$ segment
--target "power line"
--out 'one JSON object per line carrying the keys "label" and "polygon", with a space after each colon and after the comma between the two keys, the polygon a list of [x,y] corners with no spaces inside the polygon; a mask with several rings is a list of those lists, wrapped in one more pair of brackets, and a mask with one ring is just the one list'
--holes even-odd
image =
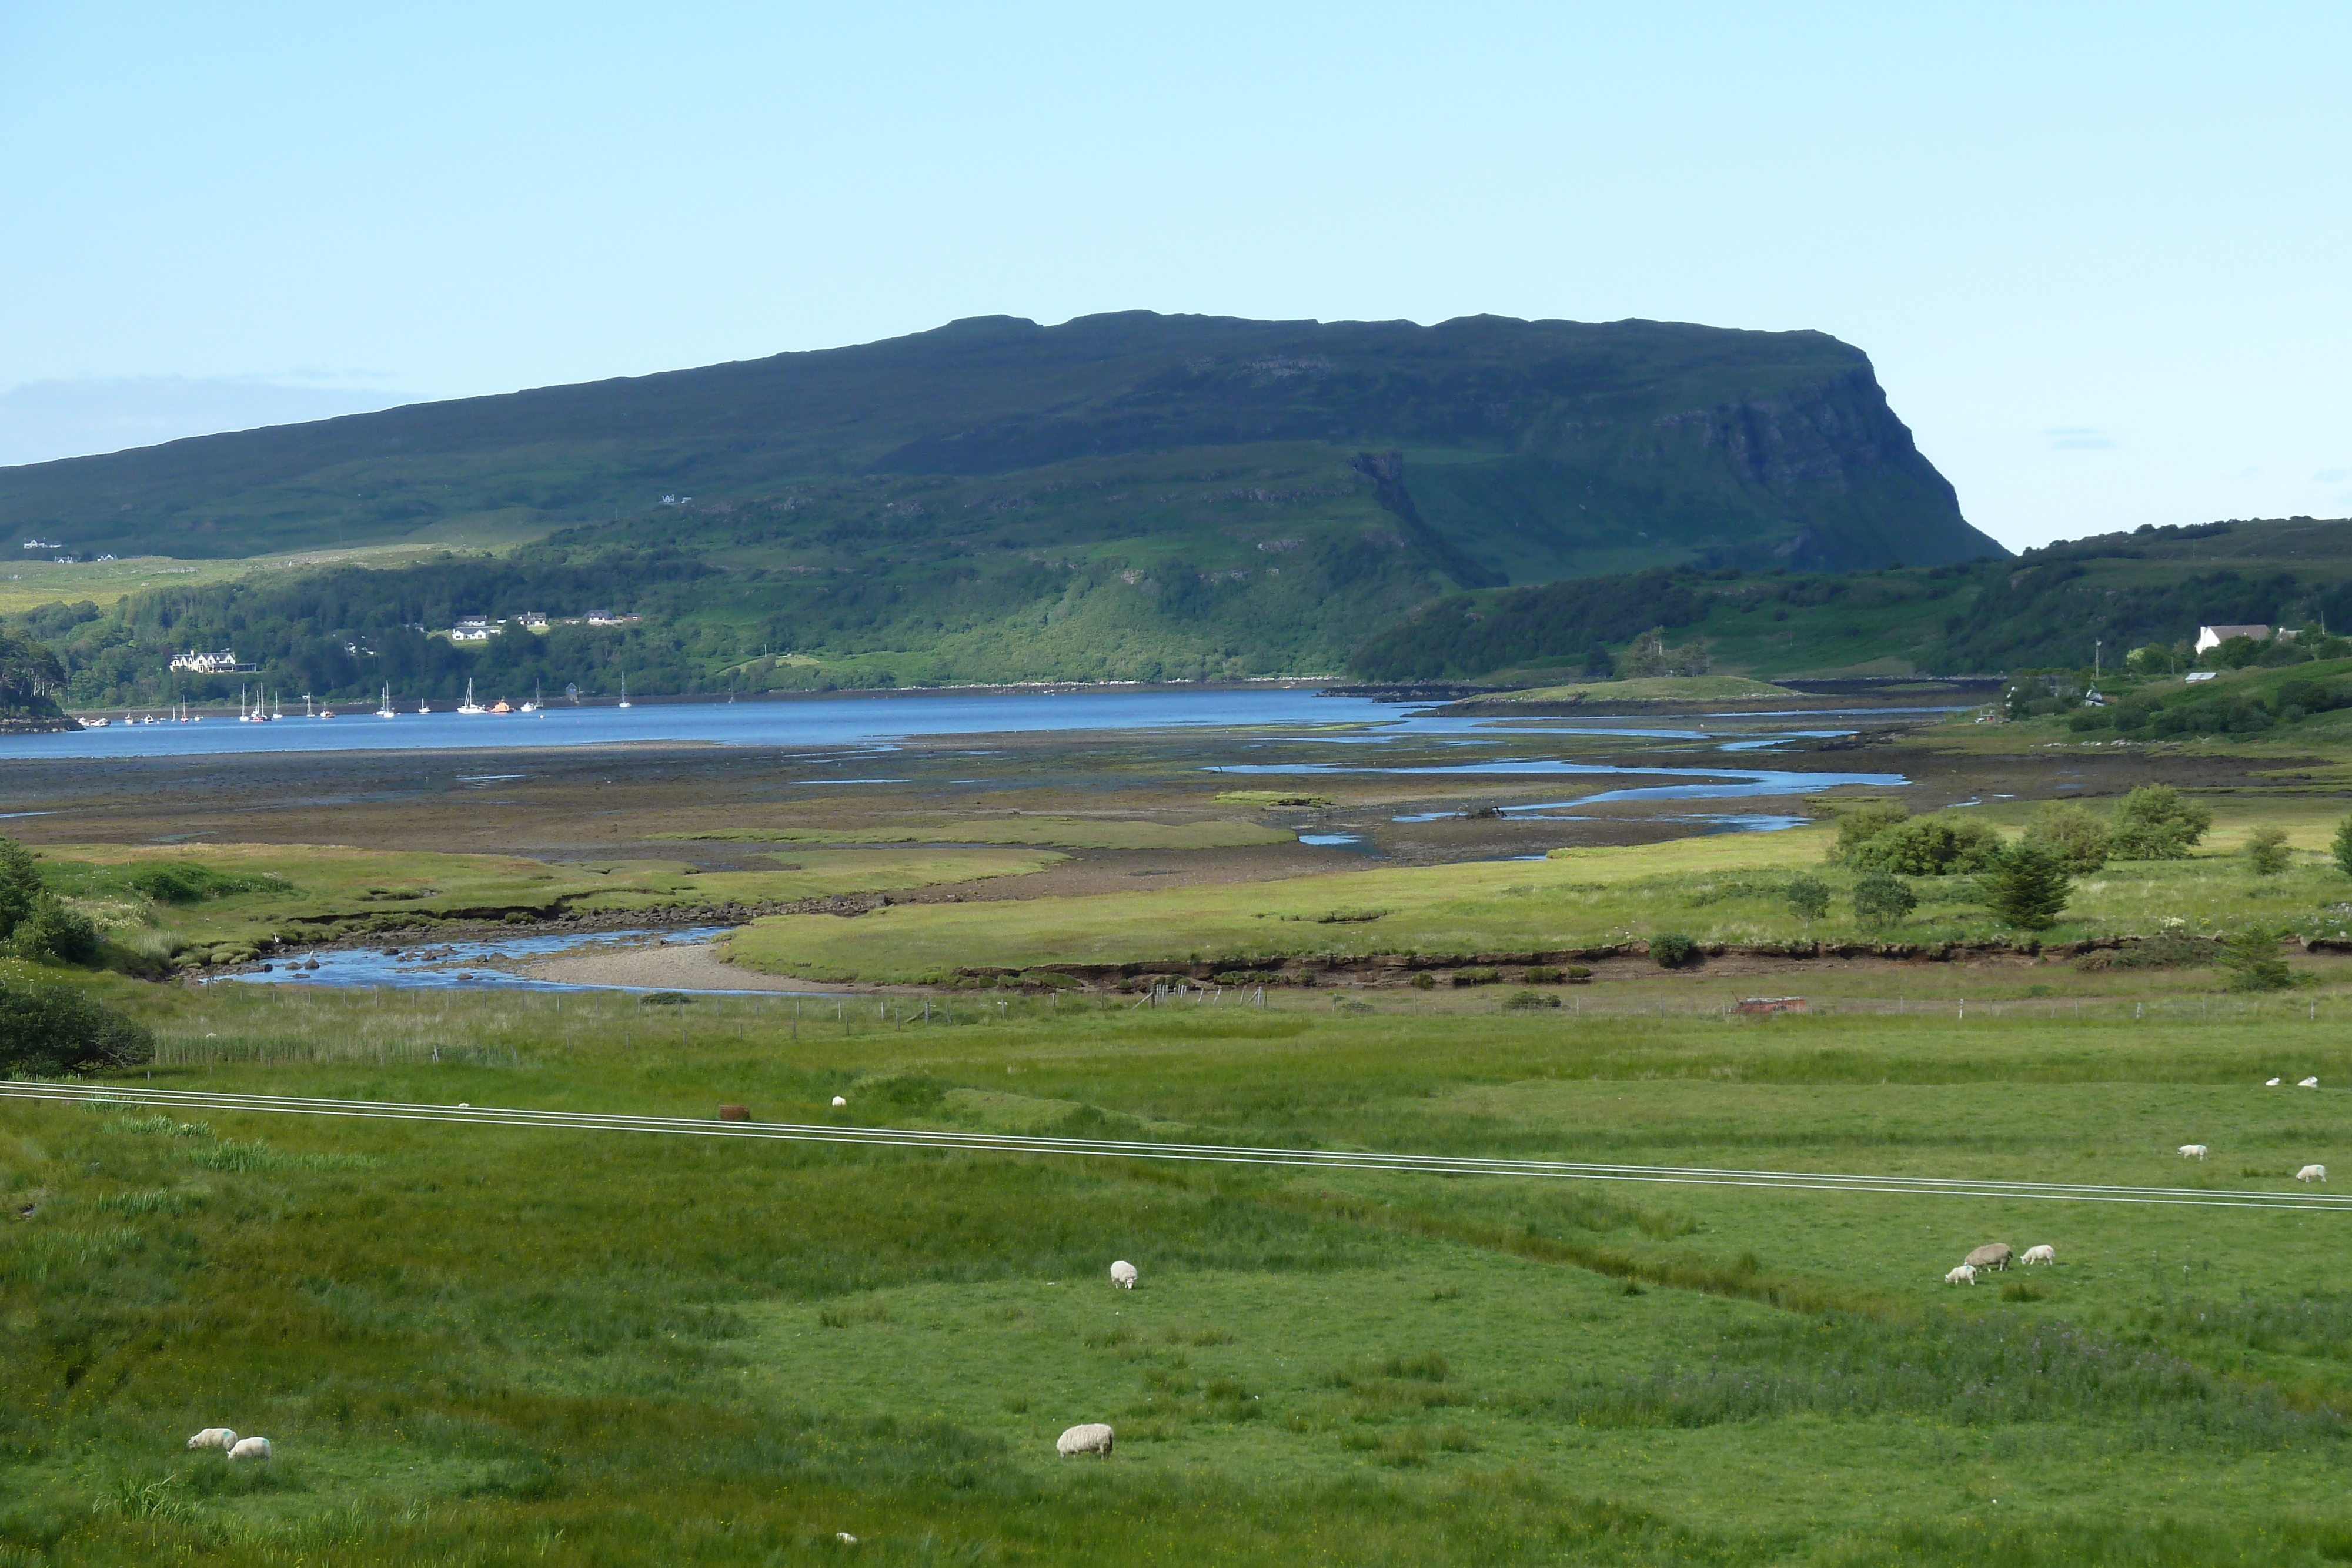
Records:
{"label": "power line", "polygon": [[2352,1210],[2352,1195],[1994,1180],[1642,1165],[1003,1134],[956,1130],[717,1121],[687,1118],[159,1089],[150,1087],[12,1082],[0,1084],[0,1100],[436,1123],[585,1132],[608,1132],[832,1144],[936,1152],[1048,1155],[1452,1176],[1630,1182],[1906,1196],[2328,1211]]}

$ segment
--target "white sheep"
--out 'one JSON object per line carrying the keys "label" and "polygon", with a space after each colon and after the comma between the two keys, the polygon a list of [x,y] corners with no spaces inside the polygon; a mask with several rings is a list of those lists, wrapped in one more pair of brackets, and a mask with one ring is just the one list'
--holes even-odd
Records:
{"label": "white sheep", "polygon": [[2048,1244],[2039,1244],[2028,1249],[2021,1258],[2021,1266],[2031,1266],[2038,1264],[2053,1265],[2055,1261],[2054,1248]]}
{"label": "white sheep", "polygon": [[228,1449],[226,1457],[231,1460],[252,1458],[267,1460],[272,1457],[271,1444],[268,1438],[260,1437],[247,1437],[238,1440]]}
{"label": "white sheep", "polygon": [[2178,1152],[2184,1158],[2202,1161],[2206,1159],[2209,1152],[2207,1146],[2200,1144],[2180,1145]]}
{"label": "white sheep", "polygon": [[1109,1278],[1116,1287],[1129,1290],[1136,1288],[1138,1278],[1138,1270],[1132,1263],[1122,1260],[1114,1261],[1109,1268]]}
{"label": "white sheep", "polygon": [[1970,1265],[1964,1263],[1952,1268],[1945,1277],[1945,1281],[1948,1285],[1956,1284],[1967,1284],[1971,1285],[1975,1282],[1977,1270]]}
{"label": "white sheep", "polygon": [[228,1449],[237,1441],[237,1435],[233,1429],[218,1427],[203,1429],[190,1437],[185,1446],[190,1450],[213,1448]]}
{"label": "white sheep", "polygon": [[855,1545],[858,1543],[858,1538],[847,1531],[837,1531],[835,1539],[840,1542],[848,1545]]}
{"label": "white sheep", "polygon": [[1090,1423],[1076,1426],[1065,1431],[1056,1441],[1057,1454],[1064,1457],[1086,1453],[1097,1453],[1107,1458],[1113,1451],[1114,1429],[1107,1424]]}
{"label": "white sheep", "polygon": [[831,1099],[831,1106],[835,1109],[842,1109],[846,1107],[847,1103],[845,1097],[837,1095]]}
{"label": "white sheep", "polygon": [[2318,1182],[2325,1183],[2326,1179],[2326,1170],[2325,1165],[2312,1164],[2302,1167],[2295,1175],[2295,1179],[2304,1183]]}
{"label": "white sheep", "polygon": [[2283,1081],[2281,1077],[2273,1077],[2266,1081],[2265,1087],[2279,1087]]}
{"label": "white sheep", "polygon": [[2315,1076],[2311,1076],[2299,1081],[2297,1086],[2309,1089],[2317,1087],[2320,1080]]}

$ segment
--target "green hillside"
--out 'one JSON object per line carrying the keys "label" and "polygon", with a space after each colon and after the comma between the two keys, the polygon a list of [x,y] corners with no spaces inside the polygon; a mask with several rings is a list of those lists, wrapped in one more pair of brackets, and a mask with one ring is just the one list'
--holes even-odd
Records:
{"label": "green hillside", "polygon": [[[1144,480],[1124,459],[1180,453],[1188,474],[1213,474],[1229,448],[1278,449],[1309,471],[1362,452],[1402,454],[1364,476],[1389,514],[1429,537],[1462,583],[1528,580],[1695,559],[1827,566],[1963,559],[1996,548],[1963,522],[1952,492],[1889,409],[1863,352],[1818,332],[1761,333],[1639,320],[1597,325],[1475,317],[1441,324],[1270,322],[1129,312],[1045,327],[1010,318],[982,318],[886,342],[187,440],[140,450],[0,470],[0,523],[79,552],[212,557],[370,543],[450,527],[551,528],[641,516],[672,496],[730,507],[814,482],[929,475],[997,480],[997,499]],[[923,542],[966,535],[1003,517],[930,512],[896,536]],[[771,514],[770,543],[805,544],[788,514]],[[1106,538],[1134,531],[1123,515],[1102,519]],[[1290,504],[1278,496],[1257,504],[1278,522]]]}
{"label": "green hillside", "polygon": [[2206,622],[2352,627],[2352,521],[2302,517],[2153,528],[2061,542],[2014,559],[1830,574],[1672,570],[1463,593],[1421,605],[1359,646],[1350,667],[1378,681],[1468,680],[1522,685],[1617,669],[1644,633],[1660,628],[1670,655],[1697,656],[1714,672],[1760,676],[1995,673],[2021,668],[2115,667],[2130,650],[2153,644],[2180,656]]}

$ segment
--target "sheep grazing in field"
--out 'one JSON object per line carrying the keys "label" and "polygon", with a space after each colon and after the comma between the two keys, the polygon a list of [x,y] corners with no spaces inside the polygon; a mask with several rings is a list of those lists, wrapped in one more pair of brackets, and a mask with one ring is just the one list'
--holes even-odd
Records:
{"label": "sheep grazing in field", "polygon": [[2054,1248],[2048,1244],[2038,1244],[2027,1249],[2021,1259],[2021,1266],[2046,1265],[2055,1265]]}
{"label": "sheep grazing in field", "polygon": [[2302,1167],[2295,1175],[2295,1179],[2304,1183],[2318,1182],[2325,1183],[2326,1179],[2326,1170],[2324,1165],[2312,1164]]}
{"label": "sheep grazing in field", "polygon": [[2316,1076],[2311,1076],[2299,1081],[2296,1086],[2310,1089],[2318,1087],[2319,1081]]}
{"label": "sheep grazing in field", "polygon": [[1109,1425],[1098,1423],[1090,1423],[1072,1427],[1064,1432],[1057,1440],[1057,1454],[1063,1457],[1088,1453],[1098,1454],[1107,1458],[1113,1450],[1114,1430]]}
{"label": "sheep grazing in field", "polygon": [[2209,1152],[2208,1147],[2200,1144],[2180,1145],[2178,1152],[2182,1158],[2202,1161],[2206,1159]]}
{"label": "sheep grazing in field", "polygon": [[1948,1285],[1961,1284],[1974,1285],[1977,1270],[1965,1262],[1951,1269],[1945,1277],[1945,1281]]}
{"label": "sheep grazing in field", "polygon": [[190,1437],[185,1446],[190,1450],[215,1448],[229,1449],[237,1440],[237,1435],[233,1429],[223,1427],[207,1427]]}
{"label": "sheep grazing in field", "polygon": [[1114,1286],[1123,1289],[1134,1290],[1139,1277],[1137,1268],[1129,1262],[1122,1260],[1114,1261],[1109,1268],[1109,1278]]}
{"label": "sheep grazing in field", "polygon": [[1994,1242],[1979,1247],[1968,1254],[1963,1262],[1971,1268],[2005,1270],[2012,1257],[2012,1249],[2007,1243]]}
{"label": "sheep grazing in field", "polygon": [[848,1545],[855,1545],[858,1543],[858,1538],[847,1531],[837,1531],[835,1539],[838,1542]]}
{"label": "sheep grazing in field", "polygon": [[226,1457],[231,1460],[245,1459],[269,1459],[272,1456],[271,1445],[268,1438],[260,1437],[247,1437],[238,1440],[228,1449]]}
{"label": "sheep grazing in field", "polygon": [[831,1106],[835,1109],[842,1109],[846,1107],[847,1103],[845,1097],[837,1095],[832,1098]]}
{"label": "sheep grazing in field", "polygon": [[2283,1081],[2281,1077],[2273,1077],[2266,1081],[2265,1087],[2279,1087]]}

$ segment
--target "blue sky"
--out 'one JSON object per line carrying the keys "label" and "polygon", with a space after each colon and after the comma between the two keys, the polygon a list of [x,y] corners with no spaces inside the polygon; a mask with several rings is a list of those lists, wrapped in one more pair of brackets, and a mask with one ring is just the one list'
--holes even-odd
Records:
{"label": "blue sky", "polygon": [[356,408],[618,375],[869,340],[998,311],[1048,320],[1133,307],[1276,318],[1439,319],[1467,313],[1824,329],[1860,346],[1974,522],[2014,547],[2147,522],[2352,511],[2352,159],[2340,114],[2352,6],[1733,5],[969,6],[36,5],[0,2],[0,463]]}

